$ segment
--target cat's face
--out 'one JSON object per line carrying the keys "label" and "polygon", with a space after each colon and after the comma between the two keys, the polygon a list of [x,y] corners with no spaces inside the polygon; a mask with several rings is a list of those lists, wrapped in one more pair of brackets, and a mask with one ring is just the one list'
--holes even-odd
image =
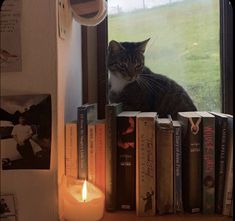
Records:
{"label": "cat's face", "polygon": [[136,80],[139,74],[141,74],[144,67],[144,54],[145,48],[149,39],[146,40],[142,42],[119,42],[112,40],[109,44],[108,50],[107,65],[108,68],[111,73],[112,74],[121,79],[123,79],[130,82]]}

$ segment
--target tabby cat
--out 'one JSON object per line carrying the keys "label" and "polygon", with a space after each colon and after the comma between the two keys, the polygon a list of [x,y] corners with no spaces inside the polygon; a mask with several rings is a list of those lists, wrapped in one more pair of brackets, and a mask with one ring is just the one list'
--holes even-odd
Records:
{"label": "tabby cat", "polygon": [[144,65],[144,52],[149,39],[141,42],[119,42],[112,40],[109,44],[108,48],[107,65],[109,72],[109,102],[114,103],[123,102],[123,110],[134,111],[150,111],[157,112],[160,117],[166,117],[170,114],[173,119],[177,119],[177,112],[184,111],[195,111],[197,110],[192,100],[185,90],[181,86],[171,79],[163,75],[154,73]]}

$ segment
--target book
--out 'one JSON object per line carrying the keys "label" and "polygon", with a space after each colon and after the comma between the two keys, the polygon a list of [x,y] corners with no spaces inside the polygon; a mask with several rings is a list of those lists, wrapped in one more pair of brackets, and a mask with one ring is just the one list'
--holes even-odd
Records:
{"label": "book", "polygon": [[90,122],[92,123],[89,123],[87,127],[88,127],[88,180],[94,184],[95,184],[96,176],[96,158],[96,133],[95,122]]}
{"label": "book", "polygon": [[215,212],[215,117],[211,114],[205,111],[201,112],[196,112],[201,116],[202,120],[202,186],[203,184],[202,191],[202,212],[204,213],[211,214]]}
{"label": "book", "polygon": [[173,123],[173,147],[174,161],[173,159],[174,165],[174,190],[174,212],[183,212],[182,190],[182,126],[179,121],[174,120]]}
{"label": "book", "polygon": [[157,190],[157,210],[159,214],[165,214],[174,212],[174,206],[173,197],[174,199],[173,190],[173,124],[171,119],[165,118],[157,118],[156,124],[157,128],[156,130],[157,134]]}
{"label": "book", "polygon": [[137,216],[154,216],[156,213],[156,153],[156,135],[155,128],[157,113],[155,112],[142,112],[137,115],[136,132],[136,192],[136,212]]}
{"label": "book", "polygon": [[229,214],[232,218],[233,216],[233,196],[232,199],[231,205],[230,214]]}
{"label": "book", "polygon": [[92,104],[85,104],[77,108],[77,120],[78,140],[78,170],[79,178],[82,179],[88,179],[88,124],[96,120],[97,118],[97,104],[96,103]]}
{"label": "book", "polygon": [[222,214],[224,215],[231,216],[232,207],[233,193],[233,116],[231,115],[226,115],[228,118],[228,125],[227,130],[228,128],[227,135],[227,155],[226,160],[227,158],[227,163],[225,179],[224,195],[223,202],[223,209]]}
{"label": "book", "polygon": [[78,159],[77,136],[77,122],[75,121],[73,122],[69,122],[65,124],[65,175],[68,176],[72,177],[76,179],[78,178]]}
{"label": "book", "polygon": [[105,137],[105,126],[106,128],[105,120],[98,120],[95,124],[95,136],[96,149],[95,158],[95,169],[96,167],[95,174],[95,182],[96,186],[102,190],[105,194],[105,152],[106,148]]}
{"label": "book", "polygon": [[182,149],[182,170],[183,180],[182,184],[183,192],[183,198],[184,210],[191,213],[201,212],[201,204],[202,196],[201,194],[202,190],[202,183],[201,179],[202,173],[201,168],[202,168],[201,145],[201,117],[195,112],[178,112],[178,119],[182,125],[183,130]]}
{"label": "book", "polygon": [[117,201],[119,209],[128,210],[134,210],[136,205],[136,117],[139,112],[131,111],[122,111],[117,117],[117,178],[118,176],[117,183],[118,188],[117,191]]}
{"label": "book", "polygon": [[216,178],[215,182],[215,209],[216,213],[222,214],[223,205],[224,191],[225,178],[226,168],[226,154],[227,130],[227,120],[228,122],[227,116],[221,113],[211,112],[215,117],[215,145],[216,143],[215,150],[215,174]]}
{"label": "book", "polygon": [[105,108],[106,122],[106,163],[105,161],[106,167],[106,181],[105,200],[105,206],[107,211],[115,211],[117,208],[117,154],[117,116],[122,110],[122,104],[120,103],[114,103],[110,104],[107,104]]}

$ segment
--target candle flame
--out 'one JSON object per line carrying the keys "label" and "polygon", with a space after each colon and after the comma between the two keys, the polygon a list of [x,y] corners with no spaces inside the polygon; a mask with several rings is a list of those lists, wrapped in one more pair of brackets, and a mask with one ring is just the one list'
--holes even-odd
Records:
{"label": "candle flame", "polygon": [[87,184],[86,179],[83,184],[82,191],[82,200],[85,202],[87,198]]}

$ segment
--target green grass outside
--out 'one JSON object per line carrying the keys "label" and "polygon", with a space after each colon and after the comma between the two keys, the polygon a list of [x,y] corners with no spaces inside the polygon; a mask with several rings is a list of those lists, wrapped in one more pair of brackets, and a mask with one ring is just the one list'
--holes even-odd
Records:
{"label": "green grass outside", "polygon": [[134,12],[121,14],[113,16],[109,16],[108,24],[109,36],[109,40],[114,39],[118,41],[141,41],[150,37],[151,39],[148,44],[145,54],[145,63],[153,72],[166,75],[173,79],[185,88],[193,99],[199,110],[216,111],[221,111],[220,84],[220,71],[219,38],[219,0],[185,0],[185,1],[144,10],[139,10]]}

